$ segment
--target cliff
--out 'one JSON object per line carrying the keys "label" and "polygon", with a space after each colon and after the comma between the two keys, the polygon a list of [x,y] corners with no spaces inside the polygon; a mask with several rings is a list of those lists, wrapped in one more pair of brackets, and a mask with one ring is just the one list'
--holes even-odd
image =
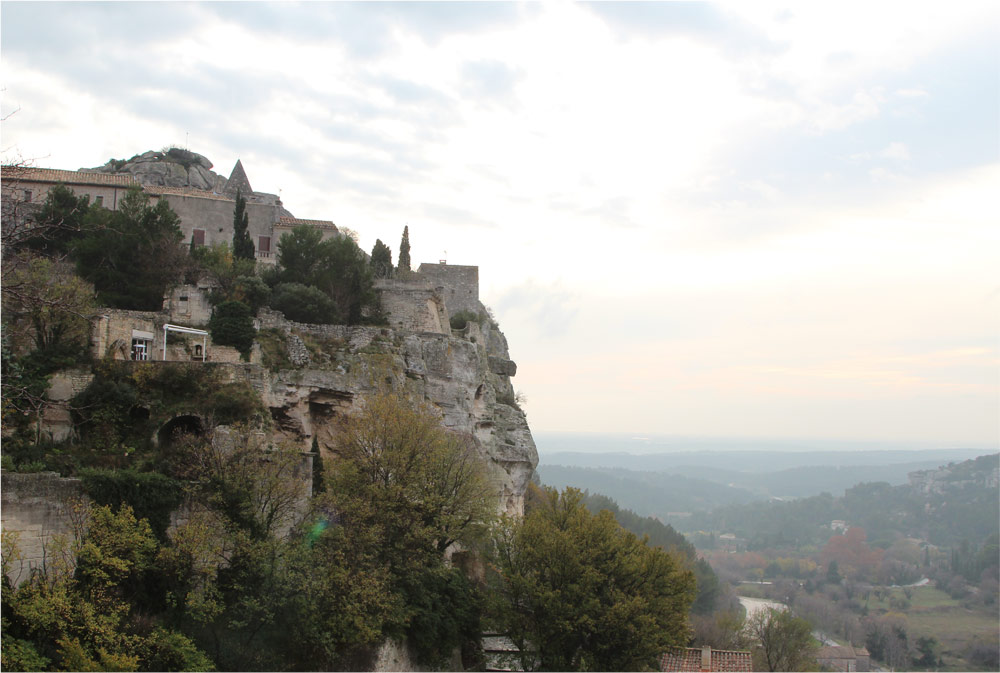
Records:
{"label": "cliff", "polygon": [[260,339],[270,365],[242,366],[272,414],[276,436],[299,443],[307,450],[315,437],[323,457],[331,453],[337,418],[356,410],[366,397],[381,388],[406,391],[412,398],[425,400],[439,410],[444,427],[473,436],[477,450],[488,462],[497,487],[500,508],[509,513],[522,513],[524,491],[539,459],[524,412],[519,408],[510,379],[517,367],[509,358],[507,339],[489,318],[446,333],[387,328],[300,324],[284,320],[279,313],[263,312]]}

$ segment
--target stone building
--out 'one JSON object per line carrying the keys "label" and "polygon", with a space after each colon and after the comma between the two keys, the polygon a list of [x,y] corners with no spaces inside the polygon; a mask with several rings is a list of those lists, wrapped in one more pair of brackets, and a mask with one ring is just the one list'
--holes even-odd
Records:
{"label": "stone building", "polygon": [[76,171],[18,166],[1,166],[0,171],[2,182],[3,220],[15,220],[18,224],[43,205],[50,190],[58,184],[64,184],[76,194],[86,196],[88,201],[112,210],[117,210],[119,202],[129,188],[142,186],[131,174],[84,173]]}
{"label": "stone building", "polygon": [[826,670],[848,672],[865,672],[870,671],[870,655],[866,648],[862,647],[858,648],[837,645],[821,647],[817,653],[817,662]]}
{"label": "stone building", "polygon": [[89,202],[114,210],[129,188],[141,187],[150,198],[152,205],[163,198],[179,217],[185,243],[199,245],[231,243],[233,234],[233,219],[237,190],[247,201],[248,229],[258,260],[266,264],[274,264],[279,238],[297,226],[305,224],[321,229],[325,241],[340,232],[332,221],[294,218],[285,208],[277,195],[253,191],[241,161],[237,160],[228,180],[209,171],[211,163],[199,155],[188,153],[202,161],[185,169],[183,165],[168,161],[164,153],[148,152],[124,164],[133,172],[104,172],[123,168],[109,165],[100,168],[75,171],[15,166],[2,166],[4,220],[16,220],[18,224],[44,203],[50,189],[59,184],[65,185],[78,195],[86,195]]}

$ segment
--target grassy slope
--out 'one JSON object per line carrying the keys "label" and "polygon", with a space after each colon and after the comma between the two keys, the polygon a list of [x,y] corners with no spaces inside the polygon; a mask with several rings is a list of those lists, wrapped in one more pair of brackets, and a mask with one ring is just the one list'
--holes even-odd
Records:
{"label": "grassy slope", "polygon": [[[953,599],[946,593],[932,586],[912,588],[911,606],[904,613],[907,619],[909,641],[914,644],[920,636],[936,638],[941,645],[945,665],[943,670],[952,671],[975,670],[964,658],[965,650],[970,640],[977,635],[995,642],[1000,639],[1000,624],[996,610],[979,609],[969,610],[962,606],[960,601]],[[869,602],[869,609],[872,615],[891,610],[888,595],[885,601],[880,601],[872,595]],[[903,589],[895,589],[892,595],[905,598]]]}

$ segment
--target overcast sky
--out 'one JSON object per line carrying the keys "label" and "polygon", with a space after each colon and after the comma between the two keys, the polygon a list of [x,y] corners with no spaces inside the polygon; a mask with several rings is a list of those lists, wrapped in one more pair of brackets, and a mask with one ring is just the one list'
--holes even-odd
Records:
{"label": "overcast sky", "polygon": [[27,3],[4,1],[2,11],[2,113],[2,147],[6,162],[19,156],[45,167],[76,169],[176,144],[206,155],[225,176],[240,157],[255,190],[278,193],[297,217],[327,219],[357,231],[366,251],[380,238],[397,252],[402,227],[409,224],[413,261],[479,265],[482,300],[493,309],[509,341],[533,430],[896,441],[996,448],[1000,431],[1000,56],[998,3],[619,4]]}

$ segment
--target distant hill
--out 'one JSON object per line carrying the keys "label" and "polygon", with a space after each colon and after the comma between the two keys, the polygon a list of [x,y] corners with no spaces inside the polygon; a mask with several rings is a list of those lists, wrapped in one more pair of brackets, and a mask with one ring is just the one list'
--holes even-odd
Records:
{"label": "distant hill", "polygon": [[907,483],[909,472],[936,468],[945,463],[964,460],[982,455],[982,451],[971,449],[931,450],[821,451],[690,451],[650,454],[565,452],[541,454],[538,470],[544,482],[557,487],[574,486],[609,495],[622,505],[646,516],[665,516],[667,512],[686,512],[757,500],[800,498],[826,493],[837,496],[858,483],[877,481],[895,486]]}
{"label": "distant hill", "polygon": [[787,502],[758,502],[736,506],[726,506],[695,513],[689,517],[671,519],[671,523],[681,532],[731,533],[747,541],[750,548],[764,548],[793,542],[799,546],[824,542],[831,535],[830,522],[835,519],[864,528],[871,544],[887,544],[899,536],[920,538],[941,546],[952,546],[964,541],[978,541],[1000,533],[1000,454],[991,454],[974,459],[914,473],[909,483],[893,486],[884,482],[863,482],[849,489],[840,498],[824,494]]}
{"label": "distant hill", "polygon": [[557,465],[539,465],[536,470],[542,482],[561,490],[567,486],[605,495],[616,501],[621,507],[632,510],[644,516],[666,517],[669,512],[688,512],[693,510],[714,508],[721,505],[747,503],[758,497],[749,491],[706,480],[658,472],[644,473],[624,469],[576,467]]}

